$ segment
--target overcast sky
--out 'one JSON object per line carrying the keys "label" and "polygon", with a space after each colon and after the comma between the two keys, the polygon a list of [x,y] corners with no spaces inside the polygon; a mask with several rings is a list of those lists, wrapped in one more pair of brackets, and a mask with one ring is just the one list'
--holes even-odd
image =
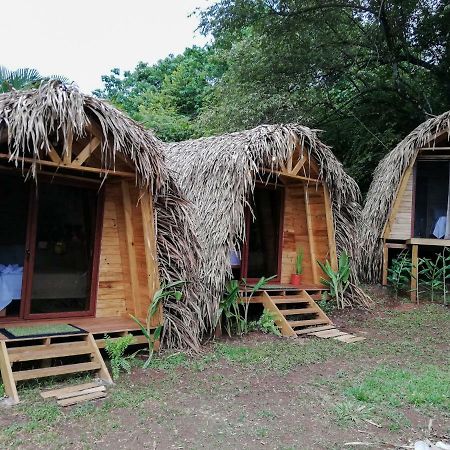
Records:
{"label": "overcast sky", "polygon": [[133,69],[139,61],[153,63],[171,53],[181,53],[187,46],[206,44],[206,39],[194,30],[198,27],[198,17],[187,17],[198,7],[206,7],[212,0],[14,0],[2,2],[2,23],[0,29],[0,39],[2,43],[0,53],[0,64],[12,69],[23,67],[37,68],[42,75],[56,74],[65,76],[79,85],[82,91],[87,93],[101,86],[101,75],[109,73],[111,68]]}

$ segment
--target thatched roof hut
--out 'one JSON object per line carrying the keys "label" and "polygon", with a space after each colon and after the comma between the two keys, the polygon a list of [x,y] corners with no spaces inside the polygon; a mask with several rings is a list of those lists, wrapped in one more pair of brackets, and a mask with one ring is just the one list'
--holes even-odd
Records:
{"label": "thatched roof hut", "polygon": [[[213,325],[226,281],[232,276],[230,250],[241,248],[245,237],[246,206],[250,203],[257,182],[281,184],[295,181],[303,183],[303,190],[311,196],[316,192],[320,193],[323,184],[331,199],[337,253],[345,249],[352,256],[356,254],[355,239],[356,222],[359,215],[359,189],[353,179],[347,175],[329,148],[320,141],[315,130],[295,124],[282,125],[264,125],[245,131],[169,144],[165,147],[169,163],[187,198],[193,202],[197,211],[195,223],[203,257],[202,279],[206,290],[203,294],[202,306],[204,319],[209,330]],[[284,176],[286,167],[298,160],[302,168],[297,177],[288,175]],[[294,227],[305,218],[293,216],[289,226]],[[284,241],[292,239],[291,230],[284,229]],[[315,261],[309,260],[308,269],[315,271]],[[323,257],[332,259],[332,255],[324,252]],[[293,201],[302,202],[303,194]],[[302,245],[307,247],[307,238],[303,238]],[[320,208],[318,215],[323,213],[324,207]]]}
{"label": "thatched roof hut", "polygon": [[[157,255],[145,254],[149,265],[152,258],[157,258],[157,270],[162,281],[184,280],[190,282],[186,286],[184,299],[178,302],[167,302],[164,306],[165,334],[164,339],[168,346],[198,347],[201,330],[197,300],[197,282],[198,250],[191,222],[188,202],[183,198],[166,165],[161,142],[141,126],[110,105],[96,98],[80,93],[77,88],[53,81],[28,91],[14,91],[0,95],[0,157],[5,170],[18,172],[26,177],[30,175],[39,181],[45,170],[55,181],[57,176],[72,179],[79,177],[91,182],[97,180],[98,188],[105,187],[106,195],[102,245],[106,238],[117,238],[117,246],[124,242],[116,232],[128,220],[128,229],[134,227],[135,239],[146,231],[147,224],[134,222],[140,215],[140,210],[133,212],[143,196],[149,195],[156,238]],[[137,257],[134,267],[140,270],[143,264],[138,253],[147,247],[147,242],[129,242],[129,246],[118,256],[117,247],[107,255],[102,247],[100,258],[100,272],[104,266],[112,267],[121,256],[122,263],[114,271],[127,270],[120,277],[136,278],[135,297],[146,291],[145,298],[149,296],[145,275],[140,279],[129,271],[128,262],[130,254]],[[103,282],[100,274],[99,296],[103,295],[102,289],[111,289],[104,297],[109,301],[102,311],[97,304],[97,316],[101,313],[129,318],[129,287],[117,287],[120,280]],[[140,311],[141,317],[146,314],[144,306]],[[121,180],[124,195],[122,199]]]}
{"label": "thatched roof hut", "polygon": [[[383,262],[383,248],[390,240],[394,246],[407,248],[411,239],[416,237],[418,230],[414,230],[414,215],[416,191],[416,167],[419,160],[438,161],[440,166],[445,163],[449,150],[450,111],[425,121],[404,138],[395,148],[382,159],[375,171],[373,178],[362,213],[362,219],[359,231],[361,246],[360,278],[369,282],[379,282],[381,278]],[[388,260],[386,260],[384,277],[386,277]],[[449,190],[447,185],[444,190]]]}

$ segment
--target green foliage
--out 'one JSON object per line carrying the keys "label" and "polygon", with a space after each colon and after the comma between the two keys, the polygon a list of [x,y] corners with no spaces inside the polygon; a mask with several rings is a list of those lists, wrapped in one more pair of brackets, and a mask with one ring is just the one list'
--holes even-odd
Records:
{"label": "green foliage", "polygon": [[444,304],[447,304],[447,297],[448,295],[447,284],[450,277],[450,251],[445,247],[442,252],[438,254],[435,259],[425,258],[419,258],[418,285],[424,286],[429,293],[432,301],[435,301],[437,293],[442,296]]}
{"label": "green foliage", "polygon": [[322,298],[321,300],[317,302],[318,306],[321,308],[324,313],[328,315],[332,314],[335,310],[336,308],[336,304],[332,302],[327,300],[326,298]]}
{"label": "green foliage", "polygon": [[22,90],[36,87],[43,81],[55,79],[65,82],[69,82],[66,78],[58,75],[54,75],[47,77],[42,76],[36,69],[28,68],[21,68],[14,71],[8,70],[5,66],[0,66],[0,93],[7,92],[13,90]]}
{"label": "green foliage", "polygon": [[185,281],[176,281],[174,282],[170,282],[166,284],[162,284],[160,289],[156,291],[149,306],[147,311],[146,322],[144,323],[140,321],[137,317],[131,315],[131,317],[139,326],[142,332],[147,339],[149,352],[148,358],[143,367],[148,368],[153,357],[156,344],[160,339],[164,325],[160,324],[155,328],[153,334],[151,331],[152,327],[151,326],[152,320],[158,312],[163,301],[171,298],[177,301],[181,300],[183,293],[178,289],[185,284]]}
{"label": "green foliage", "polygon": [[208,132],[222,132],[252,127],[260,123],[301,122],[326,130],[327,141],[364,189],[368,187],[373,170],[380,158],[416,126],[428,117],[446,111],[450,102],[450,47],[447,42],[450,29],[450,9],[446,0],[421,1],[411,0],[401,1],[357,0],[350,2],[324,2],[320,0],[218,0],[201,13],[201,30],[214,36],[217,52],[227,69],[209,94],[198,122]]}
{"label": "green foliage", "polygon": [[112,372],[112,376],[114,380],[118,379],[121,371],[126,371],[124,372],[130,373],[131,369],[130,359],[132,359],[135,355],[125,356],[125,353],[128,347],[133,344],[134,340],[134,335],[127,335],[115,338],[105,335],[105,350],[108,355],[110,359],[111,366]]}
{"label": "green foliage", "polygon": [[107,99],[149,128],[153,129],[160,138],[167,141],[177,141],[190,138],[196,134],[197,130],[194,122],[202,107],[205,97],[223,71],[222,63],[218,61],[213,50],[209,48],[194,47],[186,49],[182,55],[170,55],[151,66],[142,62],[138,64],[134,71],[125,71],[122,77],[119,69],[113,69],[110,74],[102,77],[105,88],[94,93],[98,96]]}
{"label": "green foliage", "polygon": [[255,328],[265,333],[273,334],[277,336],[281,336],[281,332],[275,322],[273,314],[268,310],[264,308],[263,312],[260,318],[254,324]]}
{"label": "green foliage", "polygon": [[316,262],[328,278],[321,277],[321,281],[329,290],[330,295],[336,302],[337,308],[344,308],[345,304],[344,295],[350,283],[350,259],[347,253],[344,251],[339,255],[338,262],[338,267],[337,271],[334,271],[328,259],[324,264],[319,261]]}
{"label": "green foliage", "polygon": [[297,252],[296,261],[296,273],[297,275],[301,275],[303,271],[303,263],[304,253],[303,248],[299,248]]}
{"label": "green foliage", "polygon": [[408,288],[411,278],[413,265],[410,257],[407,252],[402,251],[399,256],[393,259],[391,265],[388,269],[387,279],[390,286],[393,290],[397,299],[399,292],[403,290]]}
{"label": "green foliage", "polygon": [[[254,285],[250,286],[244,278],[241,285],[237,280],[230,280],[226,287],[225,293],[219,304],[219,308],[216,323],[217,325],[223,316],[225,329],[230,338],[234,331],[238,335],[246,334],[249,330],[248,311],[250,300],[257,291],[262,289],[275,275],[268,278],[263,277]],[[245,291],[245,297],[241,298],[240,291]]]}

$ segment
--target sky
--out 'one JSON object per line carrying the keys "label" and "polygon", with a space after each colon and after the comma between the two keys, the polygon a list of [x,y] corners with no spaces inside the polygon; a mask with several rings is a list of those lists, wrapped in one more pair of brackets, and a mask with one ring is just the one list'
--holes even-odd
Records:
{"label": "sky", "polygon": [[117,67],[123,70],[133,69],[140,60],[152,64],[172,53],[177,54],[183,52],[185,48],[194,45],[204,45],[208,40],[195,31],[198,25],[198,18],[190,15],[197,7],[205,8],[212,0],[15,0],[2,3],[2,24],[0,28],[0,39],[2,43],[0,51],[0,64],[12,70],[23,67],[35,68],[43,75],[55,74],[64,76],[75,82],[83,92],[88,93],[97,88],[102,87],[101,76],[109,73],[111,69]]}

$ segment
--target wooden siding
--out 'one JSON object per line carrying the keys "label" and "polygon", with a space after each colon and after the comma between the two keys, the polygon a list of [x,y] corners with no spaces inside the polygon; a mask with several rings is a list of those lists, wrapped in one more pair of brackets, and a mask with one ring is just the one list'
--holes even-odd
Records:
{"label": "wooden siding", "polygon": [[[284,229],[282,247],[282,260],[281,283],[289,283],[291,274],[295,272],[295,265],[298,248],[302,248],[304,253],[303,268],[303,284],[317,284],[322,274],[316,262],[318,259],[322,262],[330,258],[330,250],[329,233],[327,227],[326,201],[323,186],[300,184],[288,184],[285,189]],[[307,197],[309,204],[309,223],[310,229],[308,233],[307,210],[305,201]],[[314,264],[316,268],[316,275],[314,275]]]}
{"label": "wooden siding", "polygon": [[389,239],[404,240],[411,238],[412,219],[413,187],[413,181],[414,177],[410,175],[405,190],[401,199],[399,199],[399,205],[392,223],[392,227],[389,235]]}
{"label": "wooden siding", "polygon": [[[144,235],[142,217],[139,201],[141,195],[132,182],[127,182],[130,194],[132,235],[131,242],[129,236],[126,222],[122,187],[120,183],[108,182],[105,187],[105,204],[100,259],[99,282],[96,309],[96,317],[127,317],[131,314],[143,317],[149,304],[150,295],[144,244]],[[135,288],[136,296],[136,306],[132,294],[132,278],[137,281]],[[132,246],[135,261],[130,265],[130,254],[128,244]],[[137,267],[136,274],[132,277],[130,267]]]}

